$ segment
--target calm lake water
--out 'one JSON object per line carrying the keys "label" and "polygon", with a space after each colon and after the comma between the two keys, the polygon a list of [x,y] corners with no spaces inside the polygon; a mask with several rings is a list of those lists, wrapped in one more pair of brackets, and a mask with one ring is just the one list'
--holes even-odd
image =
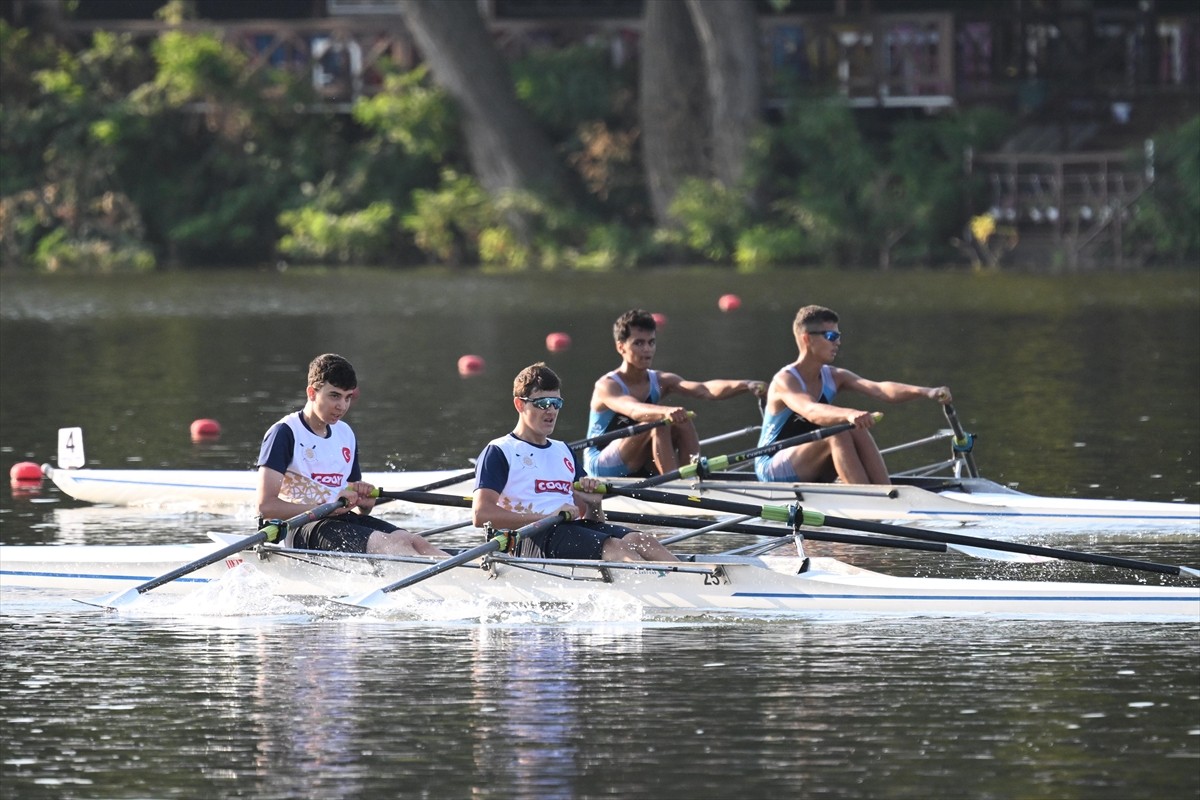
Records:
{"label": "calm lake water", "polygon": [[[90,612],[61,594],[10,590],[0,594],[0,796],[16,798],[314,797],[525,798],[1200,798],[1200,626],[862,619],[645,621],[626,608],[591,607],[556,611],[427,610],[400,618],[356,615],[264,596],[248,578],[186,596],[149,597],[125,614]],[[618,363],[610,335],[612,319],[633,305],[667,314],[656,365],[693,378],[766,378],[795,355],[789,327],[797,306],[816,301],[839,310],[846,339],[839,363],[868,377],[950,386],[985,475],[1039,494],[1198,502],[1200,490],[1200,273],[1053,277],[801,272],[759,276],[675,270],[629,276],[336,272],[291,272],[102,278],[0,277],[0,461],[54,461],[58,427],[82,426],[90,466],[248,469],[265,427],[302,402],[305,366],[317,352],[338,351],[356,363],[363,392],[351,415],[368,469],[462,469],[486,441],[511,427],[511,378],[521,367],[544,358],[565,380],[561,438],[583,438],[591,382]],[[47,489],[33,497],[0,492],[0,541],[6,544],[198,542],[206,530],[245,530],[245,519],[86,507]],[[863,566],[908,574],[1036,576],[1039,569],[1094,580],[1129,580],[1129,575],[1083,566],[997,568],[946,556],[844,548],[836,554]],[[1135,531],[1049,538],[1053,544],[1169,563],[1200,564],[1196,537]],[[884,446],[910,441],[946,426],[933,403],[889,407],[876,435]],[[754,401],[742,397],[695,407],[702,436],[758,423]],[[221,439],[193,445],[187,426],[201,416],[221,421]],[[468,352],[485,358],[485,373],[463,380],[455,362]],[[548,354],[544,337],[561,330],[574,340],[570,351]],[[893,468],[941,458],[939,451],[895,456]],[[716,298],[730,291],[742,297],[738,312],[721,313]],[[749,437],[719,444],[713,454],[752,447]],[[465,532],[438,541],[475,543]]]}

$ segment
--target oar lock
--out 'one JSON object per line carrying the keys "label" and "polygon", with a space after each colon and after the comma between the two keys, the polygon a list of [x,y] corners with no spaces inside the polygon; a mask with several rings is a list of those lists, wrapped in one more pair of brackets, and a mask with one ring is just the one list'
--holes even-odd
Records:
{"label": "oar lock", "polygon": [[259,530],[265,533],[267,542],[272,543],[286,539],[288,529],[288,525],[287,521],[280,519],[273,519],[269,520],[260,520],[259,526]]}
{"label": "oar lock", "polygon": [[516,545],[520,535],[517,530],[505,529],[494,529],[490,523],[485,526],[485,536],[488,541],[495,540],[499,543],[499,552],[511,555],[515,554]]}
{"label": "oar lock", "polygon": [[765,505],[761,507],[761,518],[769,521],[782,522],[797,532],[802,526],[817,527],[825,525],[825,516],[817,511],[807,510],[797,504],[785,506]]}

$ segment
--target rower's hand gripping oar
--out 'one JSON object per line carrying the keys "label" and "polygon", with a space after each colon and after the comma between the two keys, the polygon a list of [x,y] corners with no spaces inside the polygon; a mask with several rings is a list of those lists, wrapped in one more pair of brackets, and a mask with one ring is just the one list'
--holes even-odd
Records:
{"label": "rower's hand gripping oar", "polygon": [[559,513],[536,521],[513,531],[500,531],[485,543],[477,547],[469,549],[388,585],[358,596],[351,595],[333,599],[337,603],[371,609],[386,603],[388,594],[407,587],[485,555],[498,550],[507,550],[523,537],[533,536],[569,519],[564,512]]}
{"label": "rower's hand gripping oar", "polygon": [[[845,432],[856,427],[853,423],[839,423],[741,452],[709,458],[700,457],[696,462],[633,484],[627,488],[635,488],[649,487],[684,478],[704,478],[715,471],[725,470],[734,465],[765,455],[773,454],[787,448],[816,441]],[[872,414],[876,422],[882,419],[882,413],[876,412]]]}
{"label": "rower's hand gripping oar", "polygon": [[335,500],[309,510],[285,521],[273,521],[259,529],[256,533],[165,574],[132,588],[105,597],[88,600],[77,599],[77,602],[112,610],[132,602],[142,594],[237,553],[267,541],[272,541],[285,534],[289,527],[296,526],[324,517],[337,510],[346,506],[346,498],[340,497]]}
{"label": "rower's hand gripping oar", "polygon": [[1170,565],[1111,556],[991,539],[825,515],[796,505],[784,506],[746,504],[629,486],[623,487],[603,483],[596,489],[602,493],[623,495],[651,502],[697,507],[720,512],[738,514],[753,514],[765,520],[781,522],[791,526],[827,526],[936,542],[1097,564],[1172,575],[1188,575],[1200,579],[1200,570],[1186,566]]}
{"label": "rower's hand gripping oar", "polygon": [[943,407],[943,412],[954,434],[952,449],[952,455],[956,458],[961,457],[966,466],[969,477],[979,477],[979,472],[972,453],[975,435],[966,433],[958,418],[956,411],[951,403],[945,403]]}
{"label": "rower's hand gripping oar", "polygon": [[[568,443],[568,447],[572,450],[579,450],[591,447],[598,447],[619,439],[635,436],[665,425],[672,424],[673,420],[670,416],[666,416],[661,419],[641,423],[621,428],[590,438]],[[690,419],[695,416],[695,412],[689,410],[687,414]]]}

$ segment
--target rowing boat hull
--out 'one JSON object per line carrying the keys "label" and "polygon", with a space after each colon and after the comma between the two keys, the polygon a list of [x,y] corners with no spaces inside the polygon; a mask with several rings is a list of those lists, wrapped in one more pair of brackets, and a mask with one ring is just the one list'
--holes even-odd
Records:
{"label": "rowing boat hull", "polygon": [[[0,588],[20,587],[75,590],[83,592],[105,592],[139,585],[216,551],[224,544],[197,543],[162,545],[36,545],[32,546],[0,545]],[[234,556],[163,585],[159,591],[184,593],[218,579],[225,573],[242,563],[241,556]]]}
{"label": "rowing boat hull", "polygon": [[[1016,522],[1036,523],[1042,528],[1102,530],[1134,527],[1200,533],[1200,505],[1136,501],[1071,498],[1046,498],[1014,491],[984,478],[967,478],[935,484],[949,488],[938,492],[916,485],[875,486],[799,483],[765,483],[747,480],[713,480],[696,484],[670,483],[657,488],[702,498],[759,504],[786,504],[795,502],[829,515],[872,521],[936,521],[965,524]],[[93,503],[160,508],[251,510],[258,479],[256,472],[197,470],[131,470],[59,469],[48,467],[44,470],[60,490],[74,499]],[[462,471],[436,471],[364,473],[364,480],[391,491],[401,491],[445,479]],[[611,511],[707,516],[712,513],[700,507],[653,504],[620,496],[605,500],[605,508]],[[462,498],[471,492],[472,482],[468,480],[438,490],[445,495]],[[420,514],[413,505],[399,502],[394,508]]]}
{"label": "rowing boat hull", "polygon": [[[863,570],[830,558],[814,558],[803,573],[797,558],[701,555],[677,564],[630,565],[595,561],[543,561],[492,556],[442,573],[390,595],[396,610],[420,615],[422,604],[457,607],[576,605],[588,603],[633,604],[645,618],[715,614],[803,618],[828,614],[973,618],[1026,618],[1200,623],[1200,588],[1113,584],[897,577]],[[128,589],[215,549],[213,545],[164,545],[156,546],[0,547],[0,587],[29,586],[101,593]],[[248,566],[265,576],[273,594],[327,598],[358,595],[390,584],[436,563],[428,559],[314,552],[264,546],[244,556]],[[233,559],[168,584],[155,591],[184,591],[222,576],[238,563]]]}

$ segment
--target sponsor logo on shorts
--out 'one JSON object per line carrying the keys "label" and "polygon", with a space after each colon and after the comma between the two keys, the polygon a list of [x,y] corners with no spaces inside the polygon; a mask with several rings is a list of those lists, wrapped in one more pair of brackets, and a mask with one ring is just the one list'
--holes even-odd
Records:
{"label": "sponsor logo on shorts", "polygon": [[572,489],[572,485],[570,481],[560,480],[536,480],[534,484],[534,489],[536,493],[547,493],[570,494]]}

